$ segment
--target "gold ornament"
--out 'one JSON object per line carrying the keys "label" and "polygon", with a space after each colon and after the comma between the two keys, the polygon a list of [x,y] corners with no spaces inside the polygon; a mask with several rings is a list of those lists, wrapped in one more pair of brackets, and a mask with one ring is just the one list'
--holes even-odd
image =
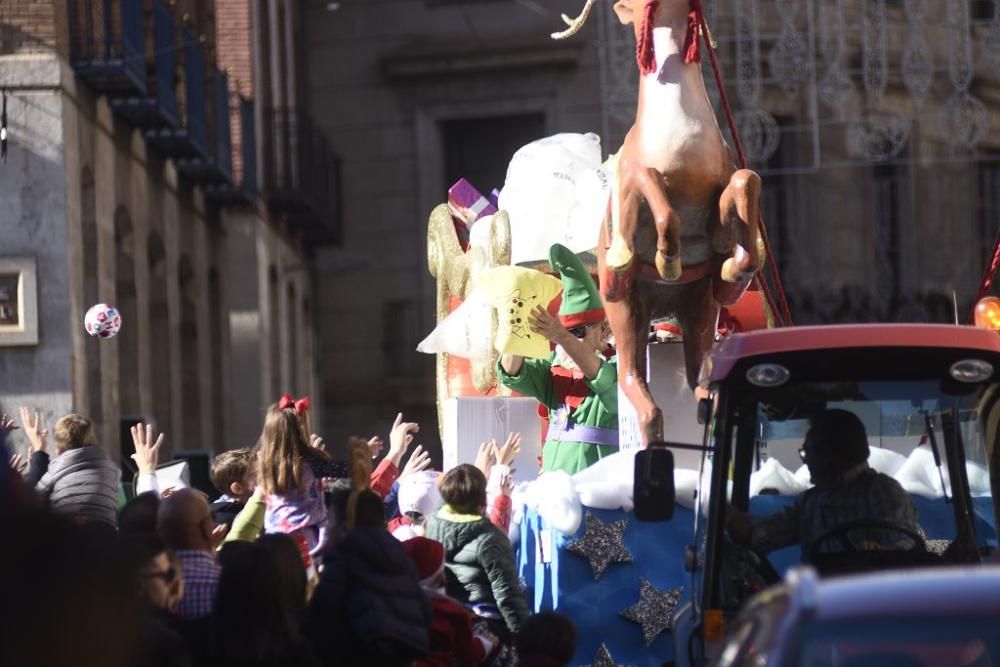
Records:
{"label": "gold ornament", "polygon": [[[438,324],[451,313],[452,300],[463,301],[471,289],[476,275],[490,268],[509,265],[511,256],[511,237],[509,215],[504,211],[499,211],[488,221],[484,219],[474,224],[490,224],[487,248],[470,247],[468,252],[463,252],[447,204],[441,204],[431,212],[428,224],[427,250],[429,271],[436,280],[436,318]],[[494,344],[497,326],[495,309],[492,314],[490,351],[489,359],[470,361],[470,374],[473,387],[482,394],[496,388],[497,395],[510,395],[510,391],[497,382],[495,368],[498,358]],[[447,399],[462,395],[463,385],[461,378],[448,378],[448,354],[438,353],[436,368],[437,405],[439,424],[443,436],[444,421],[443,406]]]}

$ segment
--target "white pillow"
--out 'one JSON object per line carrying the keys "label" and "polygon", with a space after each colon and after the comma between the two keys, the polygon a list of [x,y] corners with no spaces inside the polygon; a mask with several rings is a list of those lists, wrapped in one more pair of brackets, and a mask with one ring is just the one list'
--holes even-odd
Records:
{"label": "white pillow", "polygon": [[416,347],[417,351],[428,354],[445,353],[466,359],[481,360],[489,359],[492,354],[493,309],[486,294],[478,290],[473,290],[459,306],[439,323],[435,329]]}

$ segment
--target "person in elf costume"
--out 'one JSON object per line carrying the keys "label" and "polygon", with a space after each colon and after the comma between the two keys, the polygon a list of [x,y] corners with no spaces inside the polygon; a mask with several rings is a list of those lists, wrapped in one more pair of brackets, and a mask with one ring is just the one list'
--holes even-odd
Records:
{"label": "person in elf costume", "polygon": [[526,359],[517,355],[503,354],[498,362],[497,377],[504,385],[522,394],[536,398],[548,411],[549,425],[542,454],[543,471],[563,470],[571,475],[616,452],[619,444],[618,420],[617,357],[605,358],[608,333],[605,312],[595,283],[577,256],[563,245],[555,244],[550,248],[549,259],[552,269],[560,274],[563,286],[562,300],[558,319],[541,307],[536,307],[529,315],[529,328],[557,345],[555,352],[547,359]]}

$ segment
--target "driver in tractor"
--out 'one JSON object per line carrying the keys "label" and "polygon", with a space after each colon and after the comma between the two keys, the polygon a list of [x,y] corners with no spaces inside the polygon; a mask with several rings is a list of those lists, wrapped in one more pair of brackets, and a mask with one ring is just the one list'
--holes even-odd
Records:
{"label": "driver in tractor", "polygon": [[731,507],[727,517],[727,527],[732,540],[761,554],[799,543],[802,549],[803,560],[811,560],[817,555],[852,552],[889,551],[910,551],[924,548],[923,532],[917,521],[917,512],[908,495],[896,480],[869,467],[869,444],[864,425],[854,413],[840,409],[827,409],[812,418],[800,454],[810,473],[813,487],[797,497],[792,505],[776,515],[755,519]]}

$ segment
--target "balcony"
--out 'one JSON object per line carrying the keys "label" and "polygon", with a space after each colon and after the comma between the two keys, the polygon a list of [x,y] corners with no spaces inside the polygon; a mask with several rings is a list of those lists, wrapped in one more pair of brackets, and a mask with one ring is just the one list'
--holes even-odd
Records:
{"label": "balcony", "polygon": [[206,80],[205,96],[207,141],[203,152],[199,155],[177,158],[178,172],[195,182],[205,185],[232,181],[232,151],[228,78],[223,72],[213,69]]}
{"label": "balcony", "polygon": [[71,61],[76,73],[98,92],[145,95],[147,82],[145,68],[144,47],[143,0],[69,0],[68,5]]}
{"label": "balcony", "polygon": [[179,104],[180,122],[175,126],[161,127],[145,130],[146,141],[165,155],[179,160],[185,158],[206,158],[208,154],[208,107],[206,103],[206,94],[212,82],[211,75],[207,78],[208,69],[206,65],[204,51],[198,38],[189,28],[182,28],[181,33],[182,84],[179,88],[182,97]]}
{"label": "balcony", "polygon": [[234,101],[229,108],[229,118],[232,135],[238,138],[238,145],[230,148],[230,159],[232,163],[232,181],[206,186],[206,194],[211,201],[221,204],[253,204],[257,193],[257,146],[255,132],[255,107],[253,102],[235,94],[230,98]]}
{"label": "balcony", "polygon": [[271,119],[271,130],[266,138],[264,151],[266,187],[266,200],[270,209],[284,218],[293,232],[297,233],[305,242],[314,244],[337,243],[341,241],[339,213],[340,189],[339,161],[324,136],[314,129],[311,118],[303,112],[280,110],[265,110],[265,117]]}
{"label": "balcony", "polygon": [[145,21],[152,34],[152,40],[148,40],[144,63],[146,81],[144,91],[135,94],[114,96],[111,100],[111,106],[116,113],[132,126],[147,129],[167,126],[176,129],[180,120],[176,88],[177,48],[177,33],[172,11],[163,0],[152,0],[152,11],[145,14]]}

